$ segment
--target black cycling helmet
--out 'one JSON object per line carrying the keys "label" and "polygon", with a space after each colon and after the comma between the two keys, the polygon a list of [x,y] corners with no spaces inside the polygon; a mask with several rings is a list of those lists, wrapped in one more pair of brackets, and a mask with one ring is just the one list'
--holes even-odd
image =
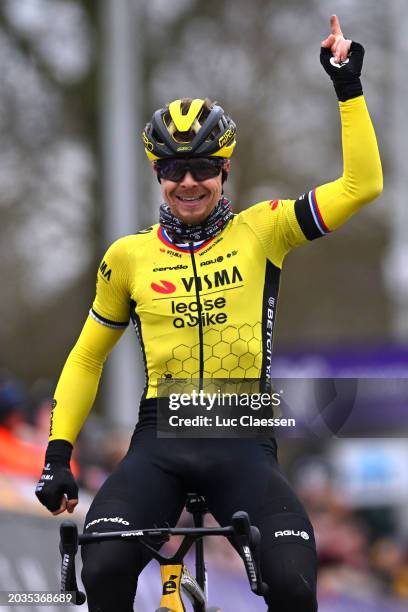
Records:
{"label": "black cycling helmet", "polygon": [[150,123],[147,124],[142,134],[146,155],[152,161],[168,158],[181,157],[207,157],[212,156],[224,158],[228,158],[232,155],[236,142],[235,135],[237,126],[218,104],[209,100],[185,98],[169,103],[166,107],[156,110]]}

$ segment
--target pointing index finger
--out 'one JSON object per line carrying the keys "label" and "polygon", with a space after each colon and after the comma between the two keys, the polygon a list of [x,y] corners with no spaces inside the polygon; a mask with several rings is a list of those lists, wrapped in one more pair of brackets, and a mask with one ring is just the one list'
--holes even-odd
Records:
{"label": "pointing index finger", "polygon": [[330,21],[331,33],[336,36],[343,36],[342,30],[341,29],[339,20],[337,16],[338,15],[333,15],[330,17]]}

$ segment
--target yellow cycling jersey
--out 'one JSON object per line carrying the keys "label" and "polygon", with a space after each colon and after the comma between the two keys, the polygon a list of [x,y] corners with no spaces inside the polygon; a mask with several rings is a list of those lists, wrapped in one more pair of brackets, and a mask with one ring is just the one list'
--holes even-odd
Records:
{"label": "yellow cycling jersey", "polygon": [[50,440],[60,438],[73,442],[93,402],[104,359],[131,319],[137,332],[144,357],[146,380],[143,399],[156,398],[158,380],[165,378],[267,378],[271,374],[272,342],[282,264],[285,256],[292,248],[325,235],[343,223],[363,205],[378,195],[382,188],[381,164],[374,132],[363,96],[340,103],[344,165],[343,175],[335,181],[313,189],[295,200],[273,200],[261,202],[234,216],[220,234],[208,241],[200,243],[176,244],[159,224],[117,240],[106,253],[98,270],[96,296],[83,331],[65,366],[56,391]]}
{"label": "yellow cycling jersey", "polygon": [[126,327],[130,318],[136,329],[143,352],[147,380],[144,398],[156,397],[157,381],[162,378],[266,378],[270,372],[273,327],[278,295],[280,273],[284,256],[290,249],[306,240],[321,236],[329,231],[320,214],[315,191],[296,200],[262,202],[234,216],[222,233],[207,242],[175,245],[164,229],[157,224],[139,234],[123,237],[110,247],[99,267],[96,296],[90,314],[97,322],[110,327]]}

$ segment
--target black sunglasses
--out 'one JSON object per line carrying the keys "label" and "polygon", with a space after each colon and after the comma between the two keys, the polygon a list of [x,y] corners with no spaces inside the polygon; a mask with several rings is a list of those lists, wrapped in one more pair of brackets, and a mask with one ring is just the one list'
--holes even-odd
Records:
{"label": "black sunglasses", "polygon": [[177,182],[181,181],[187,172],[191,172],[193,178],[197,181],[203,181],[215,177],[220,174],[225,160],[221,158],[200,158],[182,159],[173,158],[155,161],[155,167],[158,174],[158,178]]}

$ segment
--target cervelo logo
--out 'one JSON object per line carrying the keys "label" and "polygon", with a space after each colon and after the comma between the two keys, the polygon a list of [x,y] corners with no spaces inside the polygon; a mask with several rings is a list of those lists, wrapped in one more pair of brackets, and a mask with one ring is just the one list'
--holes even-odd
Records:
{"label": "cervelo logo", "polygon": [[175,270],[188,269],[188,267],[187,265],[179,264],[175,266],[157,267],[153,268],[153,272],[157,272]]}
{"label": "cervelo logo", "polygon": [[288,530],[284,530],[282,531],[276,531],[275,533],[275,537],[292,536],[300,537],[305,540],[309,540],[310,538],[309,534],[307,532],[303,531]]}
{"label": "cervelo logo", "polygon": [[161,284],[155,283],[151,283],[151,288],[155,291],[162,294],[168,294],[172,293],[176,290],[176,286],[172,283],[168,281],[164,280],[159,280]]}
{"label": "cervelo logo", "polygon": [[175,593],[177,589],[177,585],[176,580],[180,577],[176,574],[172,574],[168,577],[170,578],[163,584],[163,589],[162,594],[163,596],[168,595]]}
{"label": "cervelo logo", "polygon": [[120,517],[101,517],[103,518],[96,519],[88,523],[85,528],[86,529],[91,526],[97,524],[101,522],[110,522],[117,523],[129,526],[129,522]]}

